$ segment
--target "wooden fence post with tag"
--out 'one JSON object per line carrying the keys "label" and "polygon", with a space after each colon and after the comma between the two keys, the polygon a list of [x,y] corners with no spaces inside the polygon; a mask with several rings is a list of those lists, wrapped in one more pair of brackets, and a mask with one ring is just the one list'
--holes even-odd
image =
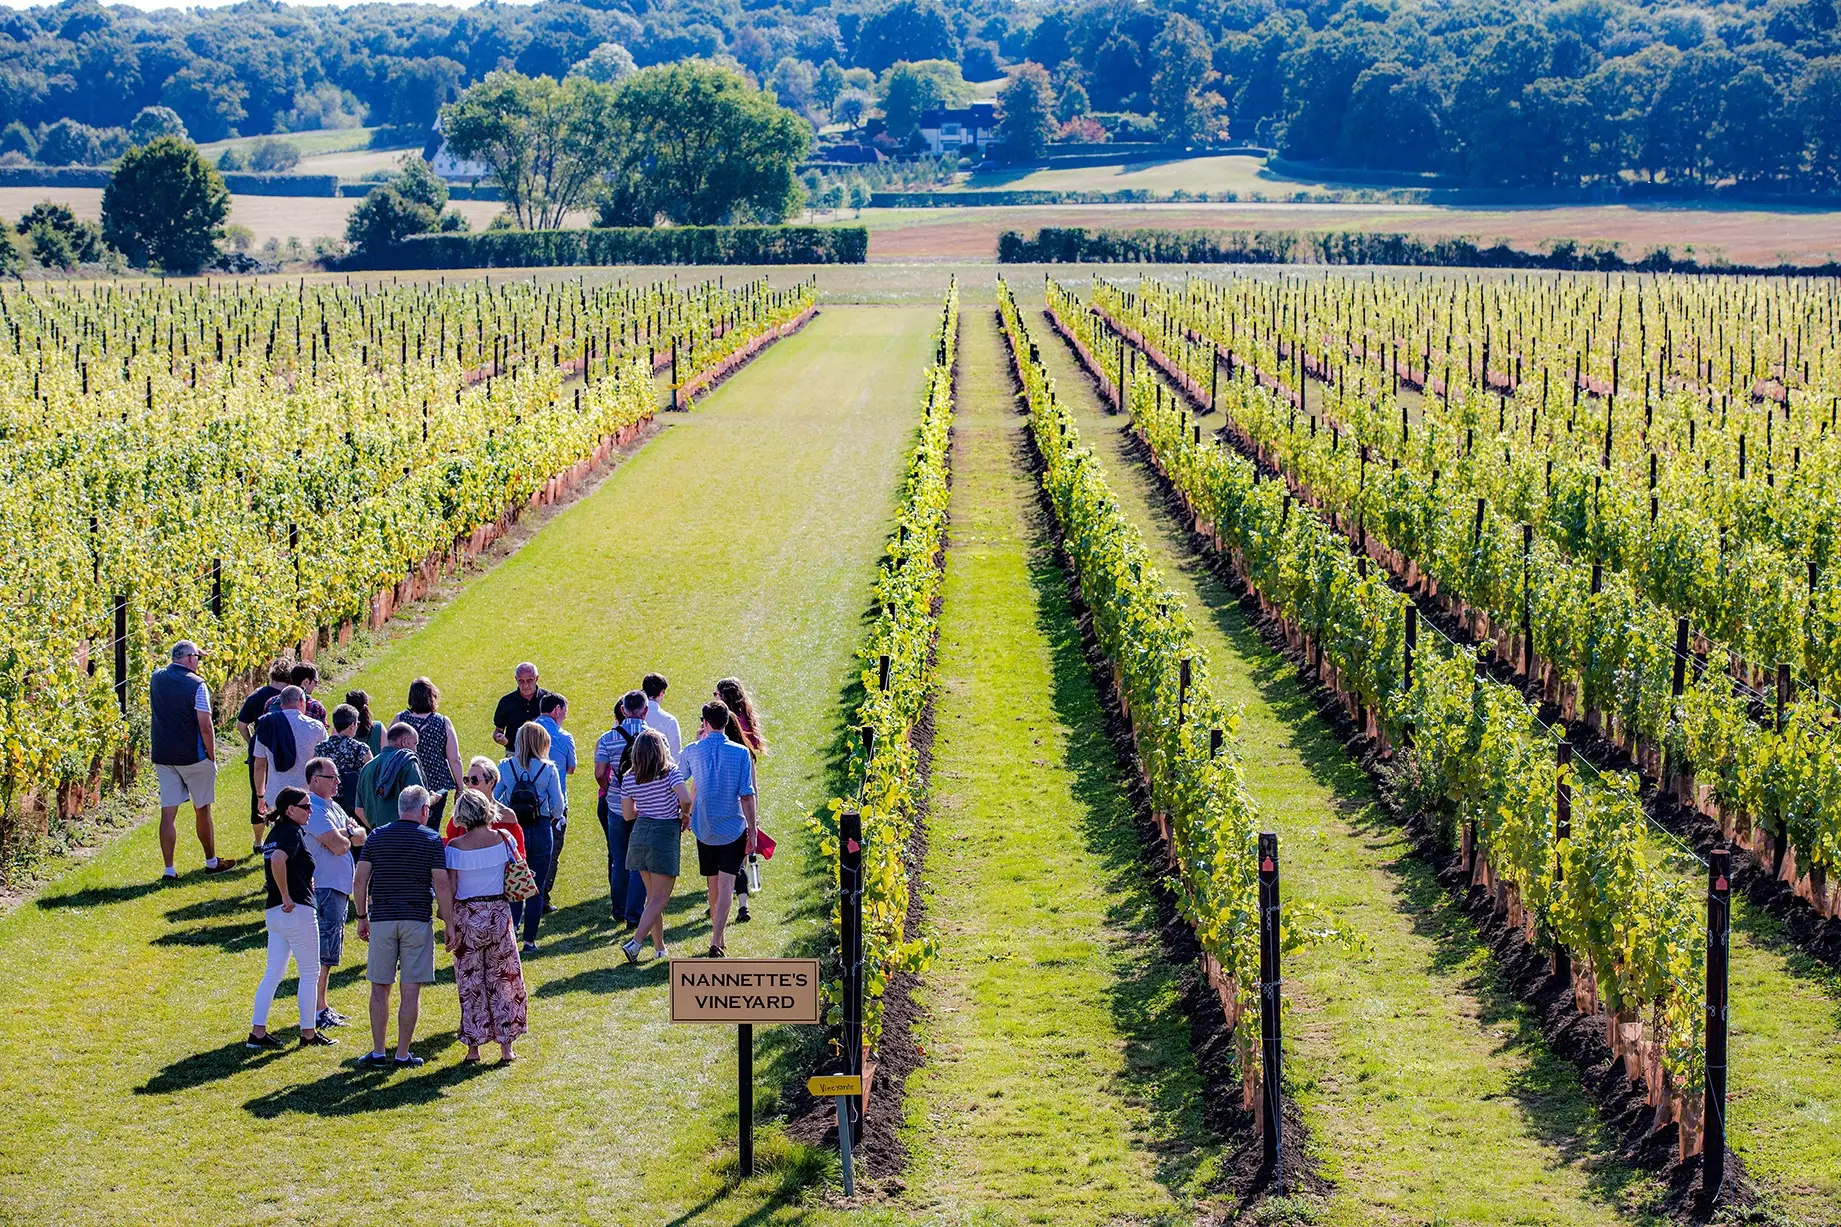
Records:
{"label": "wooden fence post with tag", "polygon": [[1260,990],[1264,1133],[1264,1163],[1273,1180],[1275,1190],[1282,1195],[1285,1190],[1282,1164],[1281,1025],[1280,907],[1276,833],[1264,832],[1258,836],[1258,876],[1260,931]]}
{"label": "wooden fence post with tag", "polygon": [[113,657],[114,687],[120,711],[125,716],[128,709],[128,671],[127,608],[128,598],[124,595],[116,595],[113,604]]}
{"label": "wooden fence post with tag", "polygon": [[[861,816],[858,810],[843,810],[839,819],[839,877],[841,924],[840,956],[842,963],[842,1044],[847,1073],[861,1078],[863,1071],[863,1025],[862,842]],[[859,1091],[852,1099],[848,1122],[854,1140],[860,1133],[865,1105],[864,1095]]]}
{"label": "wooden fence post with tag", "polygon": [[1728,1022],[1730,914],[1730,848],[1722,846],[1710,851],[1707,908],[1705,1083],[1703,1112],[1702,1203],[1711,1206],[1720,1195],[1725,1173]]}

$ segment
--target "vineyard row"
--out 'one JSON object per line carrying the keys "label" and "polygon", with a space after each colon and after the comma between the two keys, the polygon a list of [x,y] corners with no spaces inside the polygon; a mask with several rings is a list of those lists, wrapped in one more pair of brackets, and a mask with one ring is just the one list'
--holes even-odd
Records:
{"label": "vineyard row", "polygon": [[[1633,1079],[1643,1078],[1657,1127],[1675,1121],[1684,1157],[1701,1147],[1707,1066],[1706,939],[1694,884],[1675,871],[1653,839],[1631,776],[1581,772],[1517,690],[1493,679],[1478,655],[1467,649],[1417,650],[1417,609],[1329,519],[1282,481],[1264,480],[1258,462],[1208,440],[1149,371],[1121,353],[1122,341],[1068,291],[1050,282],[1050,314],[1089,367],[1110,383],[1124,370],[1124,404],[1137,434],[1208,537],[1340,695],[1362,727],[1393,747],[1409,747],[1407,784],[1413,804],[1432,819],[1437,839],[1461,854],[1509,917],[1571,973],[1577,1008],[1605,1018],[1607,1041]],[[1257,402],[1277,400],[1243,372],[1222,398],[1230,420]]]}

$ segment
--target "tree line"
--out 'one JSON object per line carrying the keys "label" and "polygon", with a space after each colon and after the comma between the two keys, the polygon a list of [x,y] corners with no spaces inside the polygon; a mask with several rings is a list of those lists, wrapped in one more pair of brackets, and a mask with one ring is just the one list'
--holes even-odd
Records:
{"label": "tree line", "polygon": [[104,161],[131,145],[127,130],[148,107],[166,107],[194,140],[370,123],[426,131],[441,107],[495,72],[612,82],[638,68],[698,57],[730,65],[809,120],[858,122],[871,106],[888,106],[887,73],[902,62],[945,61],[969,80],[989,80],[1031,62],[1042,69],[1055,132],[1092,139],[1220,135],[1275,147],[1288,157],[1377,170],[1442,173],[1475,184],[1580,186],[1643,179],[1695,189],[1725,182],[1771,191],[1841,191],[1841,19],[1836,0],[1765,0],[1712,4],[1666,0],[1448,0],[1095,0],[1071,5],[1019,6],[1004,0],[589,0],[543,0],[533,5],[300,7],[278,4],[151,12],[71,0],[0,15],[0,158]]}

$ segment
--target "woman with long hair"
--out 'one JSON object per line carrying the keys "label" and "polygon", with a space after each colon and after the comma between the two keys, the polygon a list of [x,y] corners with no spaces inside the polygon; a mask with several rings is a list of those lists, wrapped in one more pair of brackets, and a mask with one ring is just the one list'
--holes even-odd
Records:
{"label": "woman with long hair", "polygon": [[454,969],[461,1010],[458,1038],[468,1047],[463,1063],[478,1063],[480,1044],[490,1041],[499,1043],[503,1063],[515,1060],[514,1041],[527,1031],[527,997],[505,883],[506,868],[516,855],[510,838],[493,827],[498,806],[485,794],[470,787],[460,794],[452,816],[462,833],[445,847],[445,864],[454,881]]}
{"label": "woman with long hair", "polygon": [[344,704],[351,706],[358,714],[358,723],[354,736],[368,746],[372,757],[382,754],[385,729],[382,724],[373,720],[368,693],[360,688],[347,691]]}
{"label": "woman with long hair", "polygon": [[[554,823],[564,814],[565,800],[561,775],[549,756],[552,738],[540,722],[533,721],[522,724],[517,731],[515,753],[499,764],[499,780],[494,790],[494,799],[512,808],[524,832],[527,862],[539,885],[546,880],[554,851]],[[522,903],[523,955],[537,953],[536,940],[542,918],[544,897],[542,891]]]}
{"label": "woman with long hair", "polygon": [[757,706],[739,679],[731,677],[719,680],[715,687],[715,696],[727,705],[733,717],[727,729],[729,739],[747,747],[757,761],[765,748]]}
{"label": "woman with long hair", "polygon": [[628,962],[635,962],[646,935],[652,936],[655,960],[669,959],[662,918],[680,871],[681,834],[689,825],[692,798],[676,765],[671,761],[667,741],[658,730],[648,729],[635,741],[629,753],[629,767],[619,786],[624,821],[630,825],[626,866],[640,873],[647,896],[634,936],[621,947]]}
{"label": "woman with long hair", "polygon": [[[719,680],[715,687],[715,697],[728,706],[731,716],[725,731],[729,740],[745,747],[757,764],[766,745],[760,731],[759,710],[739,679],[730,677]],[[736,923],[746,923],[751,919],[748,891],[748,879],[745,872],[736,878]],[[758,771],[756,783],[758,789]]]}
{"label": "woman with long hair", "polygon": [[451,721],[437,711],[441,692],[428,677],[418,677],[411,683],[408,693],[408,706],[396,719],[414,728],[418,737],[416,755],[424,786],[432,793],[453,791],[463,775],[456,731]]}

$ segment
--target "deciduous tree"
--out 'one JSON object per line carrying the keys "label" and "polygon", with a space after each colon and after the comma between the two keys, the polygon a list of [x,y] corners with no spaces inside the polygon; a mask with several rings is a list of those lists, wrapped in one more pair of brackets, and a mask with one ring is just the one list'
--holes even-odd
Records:
{"label": "deciduous tree", "polygon": [[999,120],[996,134],[1000,158],[1013,164],[1032,162],[1042,157],[1056,128],[1054,93],[1047,71],[1038,63],[1027,61],[1011,71],[1009,79],[999,94]]}
{"label": "deciduous tree", "polygon": [[617,123],[614,106],[614,88],[582,77],[571,77],[560,83],[549,77],[530,78],[514,72],[494,72],[440,112],[449,148],[458,157],[485,163],[511,215],[523,229],[558,228],[570,211],[588,205],[614,151]]}
{"label": "deciduous tree", "polygon": [[680,224],[712,225],[746,219],[777,222],[800,207],[803,195],[795,169],[811,150],[811,126],[732,70],[699,60],[645,69],[619,86],[614,109],[621,136],[603,148],[613,209],[603,208],[603,218],[645,224],[658,215]]}
{"label": "deciduous tree", "polygon": [[856,62],[880,73],[901,60],[916,61],[934,59],[958,60],[959,45],[950,20],[936,0],[894,0],[864,17],[857,36]]}
{"label": "deciduous tree", "polygon": [[1179,14],[1172,14],[1150,48],[1155,67],[1150,94],[1161,137],[1171,144],[1190,145],[1212,137],[1220,125],[1219,116],[1223,104],[1219,95],[1206,90],[1214,77],[1211,48],[1205,33],[1195,22]]}
{"label": "deciduous tree", "polygon": [[126,152],[103,194],[102,223],[104,239],[137,265],[153,265],[168,273],[191,276],[215,255],[230,208],[230,197],[220,174],[203,159],[195,146],[173,137],[161,137]]}
{"label": "deciduous tree", "polygon": [[956,104],[971,98],[971,90],[961,73],[958,65],[948,60],[930,59],[911,62],[903,61],[891,66],[879,82],[879,99],[888,134],[897,141],[907,141],[917,134],[921,114],[932,106]]}

